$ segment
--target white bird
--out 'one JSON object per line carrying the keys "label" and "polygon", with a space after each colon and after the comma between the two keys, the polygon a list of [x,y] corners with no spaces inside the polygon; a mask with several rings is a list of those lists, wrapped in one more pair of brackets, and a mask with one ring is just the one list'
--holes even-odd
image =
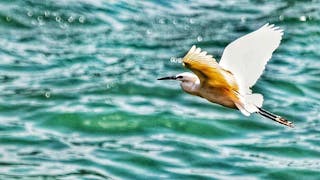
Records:
{"label": "white bird", "polygon": [[257,30],[239,38],[232,42],[225,48],[220,61],[219,65],[211,55],[207,55],[207,52],[193,46],[183,58],[183,65],[192,71],[194,73],[186,72],[173,76],[161,78],[157,80],[176,80],[180,81],[181,88],[187,93],[204,98],[211,102],[216,103],[231,108],[240,110],[242,114],[248,116],[253,113],[257,113],[267,118],[290,127],[293,127],[293,123],[277,115],[275,115],[261,108],[263,103],[263,95],[256,93],[252,93],[251,88],[256,82],[261,75],[267,63],[270,59],[274,50],[279,46],[283,34],[283,30],[273,25],[266,24]]}

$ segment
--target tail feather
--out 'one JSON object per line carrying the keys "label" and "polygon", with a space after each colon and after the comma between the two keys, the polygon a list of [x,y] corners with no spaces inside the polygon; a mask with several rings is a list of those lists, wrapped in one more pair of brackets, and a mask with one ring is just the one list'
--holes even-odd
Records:
{"label": "tail feather", "polygon": [[260,94],[254,93],[256,94],[241,95],[237,93],[237,97],[240,98],[236,100],[235,103],[236,107],[241,111],[241,113],[247,116],[248,116],[252,113],[258,112],[260,107],[262,106],[263,100],[263,96]]}
{"label": "tail feather", "polygon": [[247,116],[250,116],[250,114],[255,112],[261,115],[262,116],[289,127],[294,127],[293,123],[287,120],[282,117],[271,113],[261,108],[262,106],[263,100],[263,96],[260,94],[255,93],[255,94],[240,95],[239,93],[235,92],[238,98],[235,102],[234,102],[236,106],[241,112],[243,114]]}
{"label": "tail feather", "polygon": [[284,125],[285,125],[292,128],[294,127],[294,124],[291,122],[287,120],[282,117],[271,113],[261,108],[257,108],[260,110],[256,113],[258,113],[264,117],[265,117],[272,120]]}
{"label": "tail feather", "polygon": [[263,96],[261,94],[255,93],[254,94],[250,94],[244,95],[244,98],[246,102],[254,105],[257,107],[260,107],[258,108],[262,107],[263,101]]}

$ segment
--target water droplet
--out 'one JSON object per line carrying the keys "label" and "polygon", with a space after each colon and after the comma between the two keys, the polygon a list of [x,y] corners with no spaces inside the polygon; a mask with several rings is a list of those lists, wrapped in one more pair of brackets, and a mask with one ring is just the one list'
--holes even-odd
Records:
{"label": "water droplet", "polygon": [[60,28],[65,29],[66,29],[68,25],[66,23],[62,23],[61,25],[60,23]]}
{"label": "water droplet", "polygon": [[43,19],[43,17],[42,16],[38,16],[37,19],[38,21],[42,21]]}
{"label": "water droplet", "polygon": [[194,24],[194,19],[190,18],[189,21],[190,24]]}
{"label": "water droplet", "polygon": [[39,16],[37,17],[38,23],[40,26],[44,25],[43,18],[42,16]]}
{"label": "water droplet", "polygon": [[244,17],[241,17],[241,23],[245,23],[246,21],[246,17],[242,16]]}
{"label": "water droplet", "polygon": [[33,25],[37,25],[37,21],[36,20],[32,20],[31,23]]}
{"label": "water droplet", "polygon": [[55,18],[57,22],[59,22],[60,24],[61,20],[61,17],[60,16],[56,16],[56,18]]}
{"label": "water droplet", "polygon": [[74,17],[72,16],[71,15],[68,19],[69,24],[70,23],[74,21]]}
{"label": "water droplet", "polygon": [[28,11],[27,14],[30,18],[33,14],[31,11]]}
{"label": "water droplet", "polygon": [[176,22],[178,21],[174,20],[171,22],[175,25],[178,23]]}
{"label": "water droplet", "polygon": [[85,17],[84,16],[80,16],[79,18],[79,22],[82,23],[84,23],[85,19]]}
{"label": "water droplet", "polygon": [[306,16],[300,16],[299,20],[302,21],[306,21]]}
{"label": "water droplet", "polygon": [[160,20],[159,18],[159,23],[162,24],[166,23],[165,22],[165,21],[162,17]]}
{"label": "water droplet", "polygon": [[45,17],[47,17],[51,14],[50,13],[49,11],[45,11],[44,13]]}
{"label": "water droplet", "polygon": [[204,39],[200,36],[198,36],[197,39],[198,42],[200,42]]}
{"label": "water droplet", "polygon": [[50,98],[51,94],[50,92],[45,92],[45,96],[46,98]]}
{"label": "water droplet", "polygon": [[11,20],[11,18],[7,16],[6,19],[7,22],[10,22]]}
{"label": "water droplet", "polygon": [[280,21],[283,21],[284,20],[284,16],[282,15],[280,15],[279,18]]}

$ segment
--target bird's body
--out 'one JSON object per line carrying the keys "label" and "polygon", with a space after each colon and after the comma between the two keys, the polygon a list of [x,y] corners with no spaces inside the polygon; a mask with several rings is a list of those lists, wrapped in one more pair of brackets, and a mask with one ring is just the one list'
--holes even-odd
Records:
{"label": "bird's body", "polygon": [[217,103],[229,108],[233,108],[236,109],[236,107],[234,103],[235,96],[233,95],[234,91],[238,89],[237,85],[233,77],[230,75],[226,76],[230,79],[227,84],[226,83],[224,87],[218,87],[220,86],[215,87],[205,83],[201,84],[199,79],[196,75],[189,73],[191,74],[184,74],[183,77],[188,76],[189,76],[193,78],[189,81],[182,81],[180,85],[183,90],[188,93],[197,96],[204,98],[213,103]]}
{"label": "bird's body", "polygon": [[187,68],[191,70],[194,74],[187,72],[179,74],[175,76],[160,78],[159,80],[173,79],[181,81],[181,88],[187,93],[204,98],[213,103],[217,103],[226,107],[240,110],[244,115],[248,116],[252,113],[258,113],[263,116],[285,125],[292,127],[292,123],[279,116],[273,114],[261,108],[263,101],[263,96],[260,94],[252,93],[250,88],[254,85],[262,73],[268,60],[270,59],[273,51],[279,46],[283,32],[282,30],[272,25],[266,24],[261,28],[230,43],[225,49],[219,64],[216,61],[211,55],[207,55],[207,52],[193,46],[185,56],[183,59],[183,65]]}
{"label": "bird's body", "polygon": [[211,102],[215,103],[220,104],[226,107],[235,109],[237,108],[235,104],[237,100],[237,95],[235,94],[238,90],[238,86],[233,76],[228,72],[223,69],[219,69],[224,75],[226,82],[225,86],[218,86],[216,87],[209,84],[203,84],[201,92],[201,96]]}

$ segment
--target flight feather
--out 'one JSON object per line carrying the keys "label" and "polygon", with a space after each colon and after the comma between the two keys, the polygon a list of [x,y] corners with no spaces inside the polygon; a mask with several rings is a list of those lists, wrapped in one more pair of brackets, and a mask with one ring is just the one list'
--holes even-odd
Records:
{"label": "flight feather", "polygon": [[192,47],[184,57],[183,60],[183,65],[188,68],[196,74],[200,80],[201,84],[204,85],[209,83],[210,84],[216,87],[225,85],[227,83],[226,82],[225,78],[221,72],[221,69],[219,65],[216,61],[212,56],[213,55],[207,55],[207,51],[201,51],[201,49],[200,48],[196,48],[196,46],[192,46]]}
{"label": "flight feather", "polygon": [[254,85],[263,72],[268,61],[271,57],[273,52],[279,45],[283,34],[283,30],[273,25],[266,24],[254,32],[253,32],[239,38],[234,41],[227,46],[224,51],[219,64],[221,67],[232,72],[237,80],[240,90],[240,94],[250,94],[251,92],[250,88]]}

